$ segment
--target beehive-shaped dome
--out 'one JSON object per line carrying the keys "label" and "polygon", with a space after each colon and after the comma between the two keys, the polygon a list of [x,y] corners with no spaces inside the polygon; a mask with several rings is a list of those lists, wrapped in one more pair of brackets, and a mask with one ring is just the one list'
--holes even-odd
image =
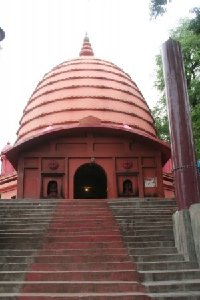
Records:
{"label": "beehive-shaped dome", "polygon": [[26,106],[20,122],[20,126],[17,135],[17,142],[20,143],[26,140],[45,133],[50,129],[55,130],[60,128],[80,126],[81,121],[90,117],[97,118],[102,125],[119,127],[123,126],[127,126],[151,136],[155,136],[155,130],[152,117],[149,109],[142,95],[137,86],[127,74],[113,63],[93,57],[93,52],[88,37],[85,37],[79,58],[67,61],[57,66],[43,77],[36,88]]}

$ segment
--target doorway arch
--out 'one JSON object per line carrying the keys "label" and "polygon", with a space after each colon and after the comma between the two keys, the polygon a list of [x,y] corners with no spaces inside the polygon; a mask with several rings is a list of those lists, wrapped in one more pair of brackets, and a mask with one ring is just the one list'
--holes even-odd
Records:
{"label": "doorway arch", "polygon": [[105,172],[103,168],[95,163],[88,163],[81,165],[76,171],[74,177],[74,198],[77,199],[102,199],[107,198],[107,177]]}

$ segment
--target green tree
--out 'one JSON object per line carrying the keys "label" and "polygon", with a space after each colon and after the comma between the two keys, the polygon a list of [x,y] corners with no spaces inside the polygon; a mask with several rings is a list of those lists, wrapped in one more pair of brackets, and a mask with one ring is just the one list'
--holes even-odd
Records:
{"label": "green tree", "polygon": [[170,0],[150,0],[149,6],[150,10],[150,14],[151,18],[156,18],[160,15],[163,15],[166,11],[166,6],[169,1],[170,3]]}
{"label": "green tree", "polygon": [[[185,69],[186,78],[191,110],[193,129],[196,146],[197,157],[200,158],[200,115],[200,8],[194,8],[195,18],[191,19],[182,20],[179,26],[175,29],[171,31],[171,37],[179,41],[181,44]],[[161,56],[159,54],[156,58],[156,64],[157,68],[155,86],[160,92],[160,100],[156,104],[152,111],[155,120],[155,124],[157,131],[159,137],[167,141],[169,140],[168,122],[166,108],[166,102],[164,92],[164,82],[162,68]]]}

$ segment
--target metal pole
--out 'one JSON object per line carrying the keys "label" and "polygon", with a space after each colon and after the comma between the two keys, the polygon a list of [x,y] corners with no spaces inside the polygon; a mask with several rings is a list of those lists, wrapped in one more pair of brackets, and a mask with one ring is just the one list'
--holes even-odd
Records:
{"label": "metal pole", "polygon": [[191,204],[200,202],[200,189],[199,182],[193,137],[189,104],[182,56],[180,44],[172,39],[170,39],[164,43],[162,49],[162,54],[164,74],[169,120],[171,140],[172,158],[174,170],[175,192],[179,210],[189,208]]}

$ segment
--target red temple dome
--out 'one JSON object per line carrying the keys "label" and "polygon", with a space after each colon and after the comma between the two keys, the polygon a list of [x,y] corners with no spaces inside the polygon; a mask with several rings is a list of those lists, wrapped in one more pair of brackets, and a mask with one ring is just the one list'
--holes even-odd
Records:
{"label": "red temple dome", "polygon": [[86,36],[83,43],[79,58],[64,62],[54,68],[48,73],[44,77],[39,83],[27,104],[20,122],[18,133],[17,143],[41,135],[50,130],[58,130],[62,127],[77,127],[86,118],[96,118],[102,125],[128,128],[136,130],[150,136],[155,136],[155,130],[152,117],[149,109],[142,95],[137,86],[127,74],[121,69],[112,63],[101,59],[95,58],[88,37]]}

